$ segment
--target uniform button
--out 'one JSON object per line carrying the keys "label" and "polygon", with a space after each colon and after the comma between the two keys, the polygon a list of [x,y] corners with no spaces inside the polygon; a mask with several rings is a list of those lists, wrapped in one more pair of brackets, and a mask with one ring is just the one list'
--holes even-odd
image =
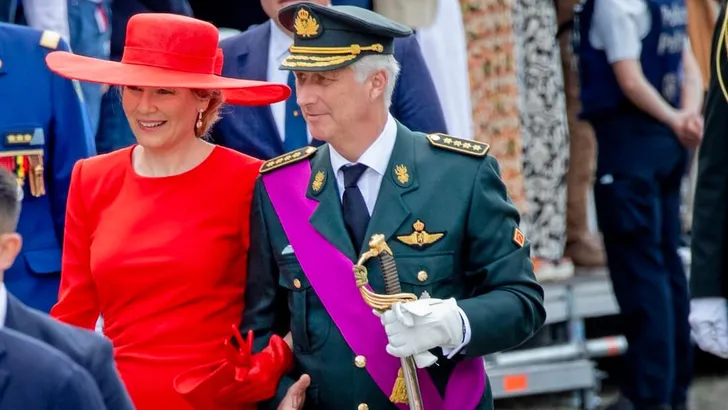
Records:
{"label": "uniform button", "polygon": [[357,355],[355,358],[354,362],[357,367],[360,368],[364,368],[366,365],[366,358],[362,355]]}
{"label": "uniform button", "polygon": [[301,288],[301,283],[299,279],[294,279],[293,283],[294,287],[298,289]]}
{"label": "uniform button", "polygon": [[2,60],[0,60],[0,68],[2,68],[3,62],[2,64]]}
{"label": "uniform button", "polygon": [[426,281],[428,277],[428,275],[426,271],[423,270],[418,272],[417,277],[419,281]]}
{"label": "uniform button", "polygon": [[299,116],[299,112],[298,110],[294,110],[293,113],[293,114],[295,117]]}
{"label": "uniform button", "polygon": [[368,410],[369,408],[367,404],[366,403],[362,403],[358,405],[357,409],[360,410]]}

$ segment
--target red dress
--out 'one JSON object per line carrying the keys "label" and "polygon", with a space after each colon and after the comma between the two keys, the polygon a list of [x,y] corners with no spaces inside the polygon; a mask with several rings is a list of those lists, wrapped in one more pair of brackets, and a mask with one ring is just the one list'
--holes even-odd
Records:
{"label": "red dress", "polygon": [[104,332],[113,342],[117,367],[138,410],[188,410],[192,409],[173,388],[173,378],[187,369],[225,358],[223,341],[231,337],[231,325],[240,323],[244,305],[243,297],[249,241],[249,214],[254,184],[261,165],[260,161],[218,145],[199,166],[181,175],[156,178],[141,177],[132,169],[131,154],[133,147],[79,161],[73,171],[67,209],[61,283],[58,302],[50,314],[62,321],[85,328],[93,328],[100,312],[104,319]]}

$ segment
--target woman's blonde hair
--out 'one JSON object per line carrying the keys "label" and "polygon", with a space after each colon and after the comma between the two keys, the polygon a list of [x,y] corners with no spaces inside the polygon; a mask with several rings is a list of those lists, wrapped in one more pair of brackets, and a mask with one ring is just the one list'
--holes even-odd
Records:
{"label": "woman's blonde hair", "polygon": [[221,117],[220,113],[223,102],[223,94],[221,90],[217,89],[213,90],[203,89],[193,89],[192,92],[198,98],[205,99],[209,98],[209,104],[207,109],[202,114],[202,125],[194,130],[196,137],[201,138],[207,138],[212,127]]}

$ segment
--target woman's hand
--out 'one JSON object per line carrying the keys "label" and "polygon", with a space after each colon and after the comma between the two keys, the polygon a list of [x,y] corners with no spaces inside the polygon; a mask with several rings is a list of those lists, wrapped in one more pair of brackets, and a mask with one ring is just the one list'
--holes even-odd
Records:
{"label": "woman's hand", "polygon": [[[244,352],[252,351],[253,335],[249,332],[247,340],[243,340],[241,335],[237,332],[236,337],[240,346],[241,357],[228,362],[235,367],[235,380],[221,388],[217,397],[218,401],[231,404],[254,403],[270,399],[275,395],[280,379],[293,365],[293,355],[288,341],[276,335],[272,336],[267,347],[260,352],[250,356],[248,361]],[[290,340],[289,335],[285,336]]]}
{"label": "woman's hand", "polygon": [[274,397],[280,380],[286,372],[292,368],[293,363],[292,342],[290,334],[286,336],[286,340],[276,335],[272,336],[267,347],[257,354],[252,354],[253,332],[248,332],[247,340],[241,336],[237,326],[233,325],[233,332],[237,346],[230,340],[224,341],[227,351],[225,359],[190,369],[175,378],[174,387],[194,408],[209,408],[224,404],[232,406],[241,406],[245,404],[254,404]]}

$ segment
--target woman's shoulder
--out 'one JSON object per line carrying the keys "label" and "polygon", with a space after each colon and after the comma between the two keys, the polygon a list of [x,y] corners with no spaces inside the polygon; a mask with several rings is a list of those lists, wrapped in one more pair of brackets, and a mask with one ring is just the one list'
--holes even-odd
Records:
{"label": "woman's shoulder", "polygon": [[219,166],[224,167],[227,173],[251,175],[257,176],[264,161],[223,146],[218,145],[216,148]]}
{"label": "woman's shoulder", "polygon": [[80,183],[86,185],[90,184],[95,185],[109,183],[123,177],[131,160],[131,151],[134,147],[132,146],[103,154],[99,154],[91,157],[79,160],[76,164],[74,174],[77,174],[75,178]]}

